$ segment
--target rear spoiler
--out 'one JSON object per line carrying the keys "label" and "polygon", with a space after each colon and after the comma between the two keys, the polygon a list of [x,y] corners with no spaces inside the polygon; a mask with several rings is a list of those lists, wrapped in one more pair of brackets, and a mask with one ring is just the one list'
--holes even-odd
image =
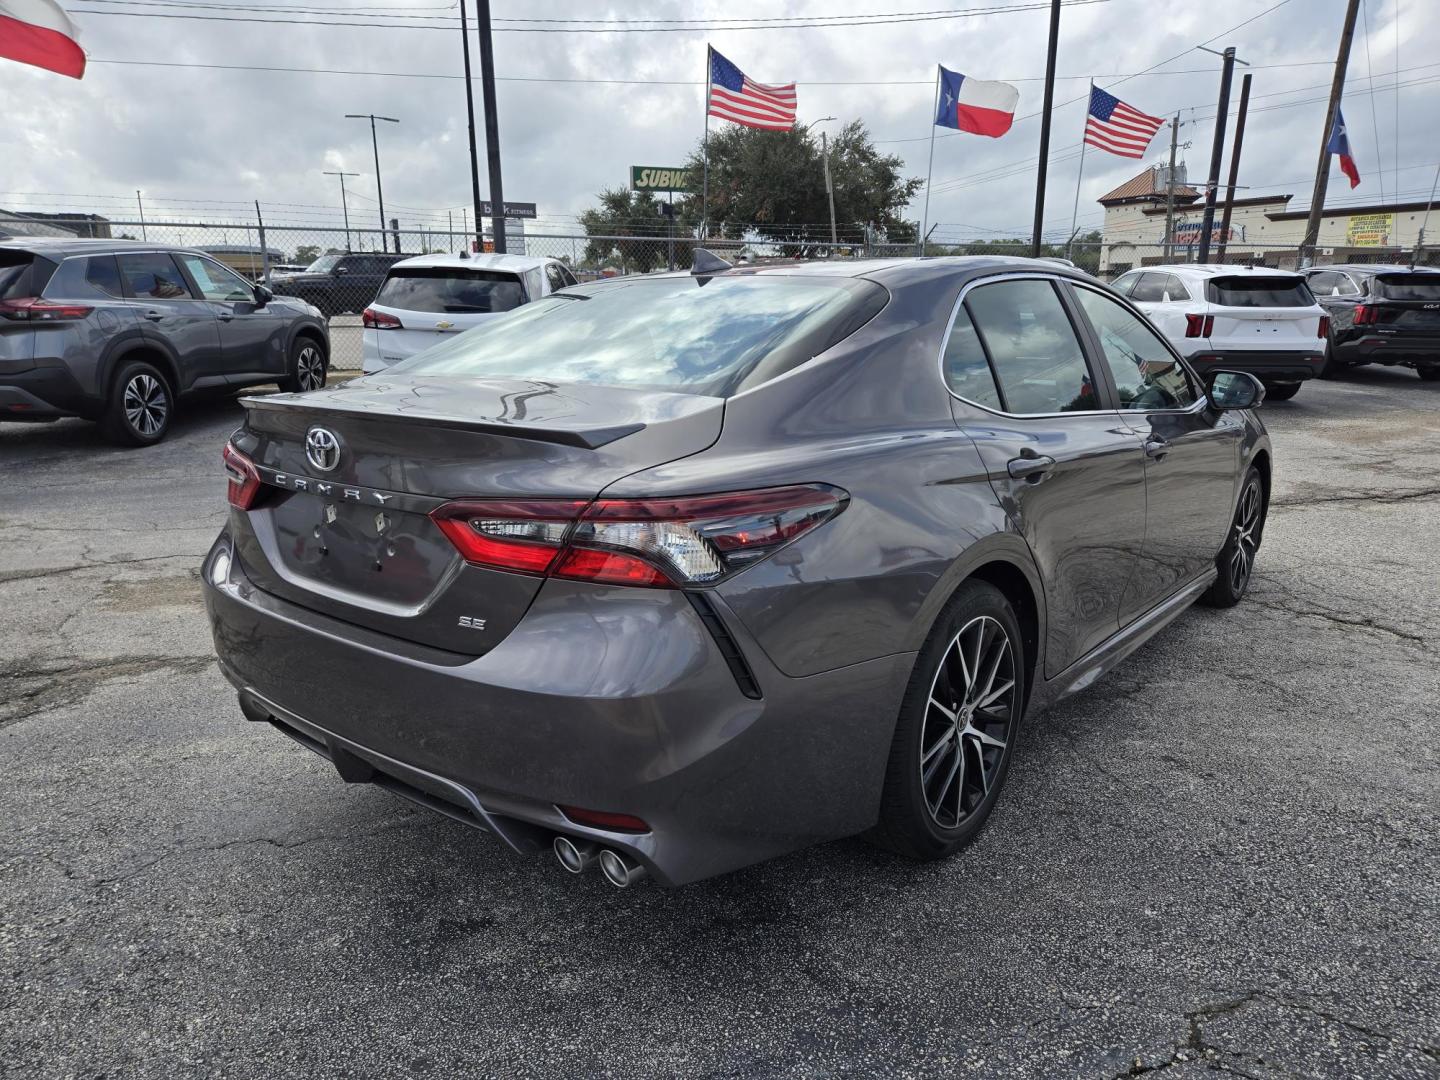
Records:
{"label": "rear spoiler", "polygon": [[424,426],[484,433],[593,450],[642,430],[647,426],[642,423],[568,428],[527,425],[494,418],[467,418],[435,411],[430,412],[407,410],[401,414],[375,411],[365,406],[354,406],[338,401],[319,403],[312,398],[302,401],[288,399],[289,395],[243,397],[239,401],[250,411],[303,412],[321,416],[338,416],[374,422]]}

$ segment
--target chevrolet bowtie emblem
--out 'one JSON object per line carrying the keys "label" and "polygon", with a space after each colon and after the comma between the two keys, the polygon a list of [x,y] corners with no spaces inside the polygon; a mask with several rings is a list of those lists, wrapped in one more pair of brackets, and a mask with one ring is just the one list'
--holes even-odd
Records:
{"label": "chevrolet bowtie emblem", "polygon": [[449,321],[442,321],[435,323],[436,329],[445,330],[453,327],[453,323]]}

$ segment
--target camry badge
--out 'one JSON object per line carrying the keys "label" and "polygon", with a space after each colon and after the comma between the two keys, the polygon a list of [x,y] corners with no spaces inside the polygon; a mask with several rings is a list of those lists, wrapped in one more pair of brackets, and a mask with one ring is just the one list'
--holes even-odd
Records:
{"label": "camry badge", "polygon": [[316,426],[309,429],[305,441],[306,456],[310,464],[319,471],[328,472],[337,468],[340,460],[340,441],[334,433],[325,428]]}

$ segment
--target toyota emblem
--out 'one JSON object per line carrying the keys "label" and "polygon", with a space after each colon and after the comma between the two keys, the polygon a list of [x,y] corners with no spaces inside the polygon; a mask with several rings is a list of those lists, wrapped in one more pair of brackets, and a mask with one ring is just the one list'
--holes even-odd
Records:
{"label": "toyota emblem", "polygon": [[334,432],[319,426],[308,429],[305,442],[306,455],[309,462],[315,469],[325,472],[333,471],[338,466],[340,459],[340,442]]}

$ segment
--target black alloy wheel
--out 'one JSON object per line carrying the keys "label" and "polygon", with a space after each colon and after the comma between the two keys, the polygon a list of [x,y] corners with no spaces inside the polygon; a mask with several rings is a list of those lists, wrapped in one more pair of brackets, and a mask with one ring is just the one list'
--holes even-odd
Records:
{"label": "black alloy wheel", "polygon": [[1262,539],[1266,510],[1263,487],[1258,471],[1252,467],[1247,473],[1227,539],[1216,560],[1218,575],[1215,582],[1201,599],[1211,607],[1229,607],[1235,605],[1245,595],[1251,580],[1256,556]]}

